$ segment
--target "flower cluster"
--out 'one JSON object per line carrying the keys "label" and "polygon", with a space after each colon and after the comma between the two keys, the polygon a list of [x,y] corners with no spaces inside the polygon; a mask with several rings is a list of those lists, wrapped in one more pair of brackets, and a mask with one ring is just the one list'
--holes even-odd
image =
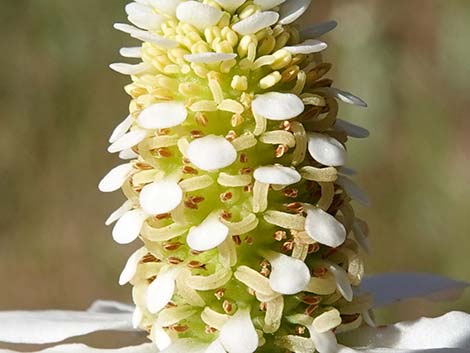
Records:
{"label": "flower cluster", "polygon": [[317,38],[335,27],[334,21],[300,30],[294,23],[308,8],[310,1],[255,0],[175,1],[135,1],[125,6],[129,21],[135,25],[116,24],[115,28],[143,41],[142,47],[120,49],[123,56],[142,59],[138,64],[112,64],[111,68],[133,79],[124,89],[131,97],[130,114],[113,132],[108,151],[132,160],[115,168],[100,182],[100,190],[108,192],[121,188],[128,199],[106,222],[115,222],[113,237],[119,244],[128,244],[140,237],[144,245],[131,256],[120,278],[120,284],[131,283],[136,307],[133,323],[148,332],[161,350],[178,340],[191,340],[219,352],[271,352],[289,350],[310,340],[321,353],[333,352],[336,348],[335,332],[343,332],[358,327],[364,321],[372,324],[368,311],[372,303],[367,295],[353,295],[353,287],[360,284],[363,274],[363,264],[358,252],[359,244],[367,248],[367,224],[355,216],[350,201],[369,202],[360,190],[348,177],[346,143],[349,137],[367,137],[368,131],[337,118],[339,101],[364,106],[363,100],[332,86],[332,80],[325,77],[332,65],[323,61],[321,52],[328,46]]}
{"label": "flower cluster", "polygon": [[119,244],[129,244],[140,238],[144,245],[131,255],[119,279],[120,284],[132,283],[134,305],[98,300],[87,311],[0,311],[0,341],[21,344],[48,344],[98,331],[108,330],[145,332],[153,342],[119,349],[98,349],[79,344],[66,344],[44,349],[41,353],[251,353],[255,352],[334,353],[461,353],[470,351],[470,314],[454,312],[435,319],[424,319],[383,327],[375,327],[369,309],[410,298],[425,297],[442,300],[469,285],[429,274],[391,274],[363,278],[364,269],[358,248],[369,249],[367,224],[356,217],[350,201],[368,204],[368,199],[350,178],[355,172],[345,167],[347,160],[345,144],[349,138],[367,138],[367,130],[337,118],[339,102],[367,106],[359,97],[333,87],[330,79],[324,77],[332,66],[323,61],[321,53],[328,45],[318,39],[337,25],[332,21],[301,29],[294,23],[308,8],[311,0],[137,0],[125,6],[130,24],[118,24],[114,27],[143,42],[141,46],[121,49],[122,57],[140,59],[138,64],[112,64],[111,69],[132,76],[126,91],[131,97],[130,114],[111,134],[109,151],[127,162],[112,169],[99,184],[100,191],[111,192],[121,188],[128,200],[106,220],[107,225],[114,223],[113,237]]}

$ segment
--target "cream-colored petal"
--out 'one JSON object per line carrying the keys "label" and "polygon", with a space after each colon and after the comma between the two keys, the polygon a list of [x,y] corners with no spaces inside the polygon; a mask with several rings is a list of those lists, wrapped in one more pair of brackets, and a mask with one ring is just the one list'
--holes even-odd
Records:
{"label": "cream-colored petal", "polygon": [[222,11],[216,8],[206,4],[201,3],[197,1],[187,1],[182,3],[177,7],[176,11],[176,15],[178,19],[182,22],[188,23],[194,26],[200,30],[204,30],[205,28],[213,26],[217,24],[221,18],[223,13]]}
{"label": "cream-colored petal", "polygon": [[304,111],[304,105],[302,100],[296,95],[289,93],[270,92],[256,96],[252,103],[252,109],[254,113],[267,119],[272,120],[288,120],[296,117]]}
{"label": "cream-colored petal", "polygon": [[234,24],[232,27],[233,30],[242,35],[247,35],[254,34],[263,29],[271,26],[277,22],[279,18],[279,13],[272,11],[261,11],[263,12],[258,12]]}

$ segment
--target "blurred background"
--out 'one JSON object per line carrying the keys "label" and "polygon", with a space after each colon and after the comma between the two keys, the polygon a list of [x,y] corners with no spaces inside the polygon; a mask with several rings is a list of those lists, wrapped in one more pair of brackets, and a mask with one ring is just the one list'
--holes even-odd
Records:
{"label": "blurred background", "polygon": [[[0,42],[3,52],[0,58],[0,296],[0,309],[85,308],[96,298],[129,301],[131,288],[117,286],[117,277],[128,256],[138,244],[120,247],[111,240],[111,229],[104,226],[104,220],[124,199],[119,193],[101,194],[97,189],[98,180],[119,160],[106,152],[109,133],[127,114],[129,99],[122,89],[129,79],[106,68],[109,63],[121,61],[116,50],[133,42],[128,37],[112,29],[112,22],[125,22],[124,1],[15,0],[2,3]],[[369,222],[373,252],[366,259],[368,273],[399,271],[432,272],[462,280],[470,280],[470,108],[470,45],[470,2],[466,0],[397,0],[393,1],[361,0],[317,0],[303,23],[333,19],[339,22],[338,29],[324,38],[331,46],[324,57],[336,66],[330,76],[336,80],[336,86],[349,90],[369,102],[368,110],[341,105],[340,117],[369,128],[372,134],[368,140],[350,140],[351,165],[360,172],[356,179],[371,196],[373,207],[366,209],[356,204],[357,213]],[[424,314],[437,315],[451,309],[470,310],[470,295],[468,291],[457,303],[397,305],[378,314],[383,322]]]}

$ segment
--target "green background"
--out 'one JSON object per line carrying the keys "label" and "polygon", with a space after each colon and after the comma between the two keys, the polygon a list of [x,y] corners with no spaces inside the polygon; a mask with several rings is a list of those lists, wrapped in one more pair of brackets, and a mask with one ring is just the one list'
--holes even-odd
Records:
{"label": "green background", "polygon": [[[108,134],[126,116],[129,100],[122,88],[129,79],[108,70],[107,64],[121,60],[116,52],[122,46],[130,46],[134,41],[112,29],[112,23],[125,21],[123,0],[19,0],[11,1],[1,0],[0,64],[0,309],[85,308],[95,297],[129,301],[130,287],[119,288],[116,280],[127,257],[139,244],[120,246],[112,242],[111,229],[104,226],[104,219],[124,200],[120,194],[100,194],[96,188],[100,178],[113,166],[119,163],[117,157],[106,153]],[[330,47],[324,57],[335,65],[331,76],[338,86],[359,95],[369,103],[368,110],[342,105],[339,116],[366,127],[372,132],[369,140],[351,140],[348,146],[352,166],[360,172],[356,179],[371,196],[373,207],[366,209],[356,204],[357,213],[369,221],[373,251],[366,259],[368,273],[399,271],[419,271],[432,272],[462,280],[470,280],[470,118],[470,45],[470,0],[317,0],[303,19],[304,24],[335,18],[340,24],[338,30],[324,37]],[[384,322],[425,314],[437,315],[451,309],[470,310],[470,296],[468,292],[458,302],[435,305],[416,301],[378,313]],[[136,338],[119,336],[113,339],[113,347]],[[96,335],[86,342],[101,342],[103,335]]]}

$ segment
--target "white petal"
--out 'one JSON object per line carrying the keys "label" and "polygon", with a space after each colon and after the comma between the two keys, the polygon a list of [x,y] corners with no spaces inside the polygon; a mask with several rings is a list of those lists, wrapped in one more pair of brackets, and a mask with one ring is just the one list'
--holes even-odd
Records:
{"label": "white petal", "polygon": [[173,16],[176,16],[176,10],[179,4],[180,4],[185,0],[149,0],[149,3],[153,6],[159,11],[166,14]]}
{"label": "white petal", "polygon": [[140,193],[139,199],[141,207],[149,214],[154,215],[167,213],[175,209],[181,202],[183,198],[183,192],[177,183],[178,182],[168,179],[164,179],[145,186]]}
{"label": "white petal", "polygon": [[136,306],[132,316],[132,324],[134,328],[138,329],[143,318],[143,313],[141,309],[137,306]]}
{"label": "white petal", "polygon": [[146,248],[142,247],[136,251],[129,257],[123,270],[120,275],[119,280],[119,285],[124,285],[131,281],[132,279],[135,275],[137,271],[138,265],[142,258],[146,255],[148,251]]}
{"label": "white petal", "polygon": [[304,110],[304,105],[301,99],[297,96],[293,94],[287,93],[270,92],[268,93],[256,96],[252,103],[252,109],[254,113],[270,120],[286,120],[294,118],[301,114]]}
{"label": "white petal", "polygon": [[173,296],[175,289],[175,281],[176,271],[173,269],[170,270],[158,275],[156,279],[150,284],[147,290],[146,298],[146,302],[148,310],[152,313],[157,313],[165,307],[171,300]]}
{"label": "white petal", "polygon": [[98,187],[100,191],[105,192],[112,192],[118,190],[126,181],[130,175],[133,169],[132,165],[130,163],[126,163],[118,166],[112,169],[100,182]]}
{"label": "white petal", "polygon": [[133,148],[127,148],[129,149],[125,149],[119,152],[119,158],[123,160],[126,160],[135,159],[139,157],[140,156],[131,149]]}
{"label": "white petal", "polygon": [[190,62],[195,63],[216,63],[231,60],[236,58],[238,54],[230,53],[219,53],[209,52],[206,52],[202,53],[190,54],[184,55],[184,59]]}
{"label": "white petal", "polygon": [[322,51],[327,48],[327,44],[321,41],[313,39],[310,39],[294,46],[289,46],[282,48],[288,51],[292,54],[294,55],[299,54],[309,54],[316,53]]}
{"label": "white petal", "polygon": [[218,4],[222,6],[225,10],[229,12],[233,12],[246,2],[246,0],[215,0]]}
{"label": "white petal", "polygon": [[127,200],[116,210],[109,216],[105,222],[105,225],[109,225],[115,222],[116,221],[133,208],[133,203],[129,200]]}
{"label": "white petal", "polygon": [[[157,353],[155,349],[155,345],[152,343],[147,343],[137,346],[130,346],[121,348],[111,349],[102,349],[90,347],[86,345],[82,344],[67,344],[56,346],[42,350],[33,352],[34,353]],[[0,352],[5,353],[20,353],[15,351],[9,350],[1,350]]]}
{"label": "white petal", "polygon": [[124,28],[121,26],[118,27],[122,30],[127,29],[132,37],[138,39],[144,42],[148,42],[156,45],[162,48],[170,49],[178,46],[178,42],[175,41],[147,31],[138,29],[136,28],[131,31],[131,28],[127,27]]}
{"label": "white petal", "polygon": [[140,47],[124,47],[119,50],[120,55],[127,58],[141,58],[142,56],[142,48]]}
{"label": "white petal", "polygon": [[468,282],[455,281],[446,277],[422,273],[390,273],[374,276],[365,277],[361,285],[361,291],[372,293],[374,298],[374,306],[380,306],[387,305],[399,301],[414,298],[418,298],[422,297],[435,300],[446,299],[450,296],[456,296],[464,289],[469,286]]}
{"label": "white petal", "polygon": [[289,185],[297,183],[301,180],[301,176],[294,168],[286,167],[279,165],[273,165],[271,166],[265,166],[257,168],[254,172],[254,177],[256,180],[266,184],[285,185]]}
{"label": "white petal", "polygon": [[348,104],[356,105],[362,107],[367,107],[367,103],[360,98],[356,96],[349,92],[345,91],[332,87],[325,87],[320,90],[331,94],[342,101]]}
{"label": "white petal", "polygon": [[320,333],[316,332],[313,328],[309,327],[310,335],[316,349],[320,353],[338,353],[338,347],[336,337],[334,333],[330,331],[324,333]]}
{"label": "white petal", "polygon": [[343,145],[337,140],[332,137],[318,133],[308,133],[308,149],[311,156],[318,162],[326,166],[341,166],[347,163],[347,153]]}
{"label": "white petal", "polygon": [[171,338],[167,332],[161,327],[160,327],[156,324],[154,324],[152,330],[153,341],[154,341],[156,345],[159,350],[163,350],[167,348],[171,345],[172,341]]}
{"label": "white petal", "polygon": [[383,347],[394,349],[394,352],[400,349],[415,350],[433,349],[444,348],[456,348],[465,349],[466,353],[470,347],[470,315],[462,312],[451,312],[437,318],[420,318],[419,320],[399,323],[385,327],[375,328],[363,328],[355,330],[349,334],[344,335],[346,342],[351,343],[357,346],[372,348]]}
{"label": "white petal", "polygon": [[222,223],[221,223],[217,214],[214,213],[210,215],[199,225],[191,228],[187,236],[186,240],[189,247],[194,250],[199,251],[204,251],[212,249],[224,242],[228,235],[229,231],[228,227]]}
{"label": "white petal", "polygon": [[371,203],[366,193],[355,183],[350,179],[344,176],[339,175],[337,180],[337,184],[343,187],[343,188],[350,197],[361,204],[366,207],[370,207]]}
{"label": "white petal", "polygon": [[148,216],[143,210],[139,209],[134,209],[126,213],[118,220],[113,229],[112,234],[113,238],[117,243],[122,244],[128,244],[132,242],[139,236],[142,226],[144,222]]}
{"label": "white petal", "polygon": [[268,10],[273,8],[285,2],[287,0],[254,0],[254,4],[255,4],[261,7],[262,10]]}
{"label": "white petal", "polygon": [[108,152],[112,153],[119,152],[126,149],[133,147],[142,141],[147,136],[147,131],[142,129],[134,129],[121,137],[113,143],[108,147]]}
{"label": "white petal", "polygon": [[129,129],[131,127],[134,120],[132,116],[128,115],[113,131],[109,139],[109,143],[113,143],[123,136]]}
{"label": "white petal", "polygon": [[149,129],[161,129],[170,128],[179,125],[185,121],[187,117],[187,111],[184,105],[184,103],[172,101],[173,102],[165,102],[153,104],[142,111],[137,120],[140,126]]}
{"label": "white petal", "polygon": [[204,30],[205,28],[213,26],[217,24],[223,15],[222,11],[216,8],[206,4],[201,3],[197,1],[189,1],[181,3],[176,10],[176,15],[179,20],[190,24],[194,26],[200,30]]}
{"label": "white petal", "polygon": [[302,29],[300,33],[301,38],[304,39],[317,38],[331,31],[337,27],[337,22],[335,21],[326,21],[328,22],[324,22],[317,24],[312,25]]}
{"label": "white petal", "polygon": [[128,20],[135,25],[141,28],[148,30],[152,30],[159,29],[164,20],[163,16],[154,13],[150,7],[140,4],[134,2],[126,5],[125,9],[128,16]]}
{"label": "white petal", "polygon": [[269,279],[270,286],[276,292],[287,295],[293,295],[305,289],[311,278],[309,269],[303,261],[283,254],[274,253],[267,256],[269,262],[270,262],[272,269]]}
{"label": "white petal", "polygon": [[261,30],[266,28],[274,24],[278,21],[279,17],[279,13],[272,11],[258,12],[234,24],[232,27],[233,30],[242,35],[254,34]]}
{"label": "white petal", "polygon": [[251,319],[249,310],[243,309],[239,309],[233,316],[229,318],[222,328],[219,335],[219,339],[227,352],[230,353],[254,353],[258,346],[258,336]]}
{"label": "white petal", "polygon": [[149,70],[151,67],[150,65],[144,62],[138,64],[116,63],[110,64],[109,67],[113,70],[119,73],[126,75],[135,75],[143,73]]}
{"label": "white petal", "polygon": [[305,230],[310,237],[319,243],[335,248],[343,244],[346,238],[346,230],[342,224],[336,218],[319,208],[307,209],[307,215],[305,225]]}
{"label": "white petal", "polygon": [[370,134],[368,130],[364,128],[341,119],[337,119],[335,124],[334,127],[339,129],[345,132],[348,136],[356,138],[367,138]]}
{"label": "white petal", "polygon": [[338,349],[335,353],[469,353],[469,351],[465,349],[455,348],[442,348],[420,349],[407,349],[385,348],[382,347],[378,348],[352,348],[340,345],[338,345]]}
{"label": "white petal", "polygon": [[188,158],[194,165],[203,170],[207,171],[211,171],[226,167],[234,163],[237,158],[237,152],[231,143],[227,141],[224,137],[212,135],[209,135],[204,137],[196,139],[189,144],[187,151]]}
{"label": "white petal", "polygon": [[291,23],[298,19],[299,17],[303,15],[310,5],[311,0],[288,0],[280,7],[280,14],[281,16],[279,21],[282,25],[286,25]]}
{"label": "white petal", "polygon": [[112,330],[133,331],[130,313],[105,313],[70,311],[54,311],[10,311],[0,312],[0,341],[13,343],[36,344],[41,344],[57,342],[61,341],[70,337],[79,336],[98,331],[107,330]]}
{"label": "white petal", "polygon": [[136,307],[133,305],[128,304],[115,301],[97,300],[87,309],[88,312],[109,313],[132,313]]}
{"label": "white petal", "polygon": [[226,353],[226,352],[222,344],[218,338],[211,343],[204,353]]}
{"label": "white petal", "polygon": [[115,29],[128,34],[132,34],[136,32],[141,31],[139,29],[134,26],[124,23],[116,23],[112,25]]}
{"label": "white petal", "polygon": [[328,266],[328,270],[332,273],[335,279],[337,288],[340,293],[347,301],[351,302],[353,298],[353,293],[351,285],[349,281],[348,276],[346,272],[342,267],[332,264]]}

